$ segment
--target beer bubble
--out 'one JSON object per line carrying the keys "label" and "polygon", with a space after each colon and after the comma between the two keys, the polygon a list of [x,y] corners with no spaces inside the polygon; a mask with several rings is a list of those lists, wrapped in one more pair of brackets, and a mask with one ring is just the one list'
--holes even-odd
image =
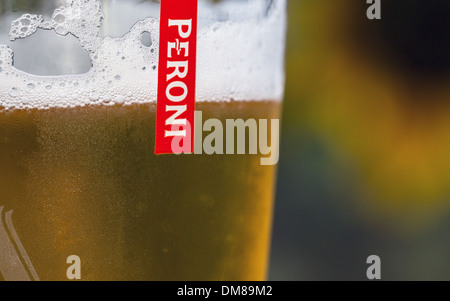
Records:
{"label": "beer bubble", "polygon": [[94,101],[98,100],[100,98],[99,94],[98,94],[95,92],[94,92],[90,94],[89,98]]}
{"label": "beer bubble", "polygon": [[36,86],[32,83],[28,83],[27,86],[27,88],[31,90],[35,89]]}
{"label": "beer bubble", "polygon": [[140,37],[141,42],[144,46],[148,47],[152,46],[152,37],[150,32],[146,31],[141,34],[141,39]]}
{"label": "beer bubble", "polygon": [[16,97],[18,95],[18,91],[17,88],[13,87],[9,92],[9,95],[12,97]]}
{"label": "beer bubble", "polygon": [[125,97],[120,95],[115,98],[115,103],[122,105],[125,103]]}
{"label": "beer bubble", "polygon": [[55,32],[59,34],[60,35],[66,35],[68,32],[68,30],[62,26],[59,26],[55,28]]}
{"label": "beer bubble", "polygon": [[10,39],[13,41],[18,38],[23,38],[28,36],[34,33],[37,29],[40,24],[43,20],[43,17],[29,14],[24,14],[18,19],[12,22],[11,26],[10,35]]}
{"label": "beer bubble", "polygon": [[65,19],[66,19],[64,15],[60,14],[57,14],[54,18],[54,19],[57,23],[61,23],[65,21]]}

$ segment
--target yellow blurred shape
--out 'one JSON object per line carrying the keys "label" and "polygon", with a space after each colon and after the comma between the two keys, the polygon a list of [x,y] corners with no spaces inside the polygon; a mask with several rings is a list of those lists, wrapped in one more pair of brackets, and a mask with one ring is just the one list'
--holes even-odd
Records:
{"label": "yellow blurred shape", "polygon": [[287,112],[288,123],[300,119],[296,126],[304,126],[314,129],[331,144],[338,160],[351,158],[359,167],[361,182],[355,184],[361,193],[361,202],[357,205],[366,212],[386,218],[386,222],[392,221],[410,225],[435,220],[449,204],[450,186],[450,85],[421,82],[397,72],[393,67],[383,63],[383,58],[356,45],[352,29],[355,7],[354,0],[335,0],[305,1],[290,1],[290,27],[287,71],[288,75],[287,100],[296,113],[295,117]]}

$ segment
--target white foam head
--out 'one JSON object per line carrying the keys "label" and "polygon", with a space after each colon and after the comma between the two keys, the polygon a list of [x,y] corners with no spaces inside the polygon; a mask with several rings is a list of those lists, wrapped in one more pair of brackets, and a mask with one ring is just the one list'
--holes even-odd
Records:
{"label": "white foam head", "polygon": [[[66,5],[56,9],[49,21],[40,15],[26,14],[13,21],[9,35],[11,40],[28,37],[38,30],[52,30],[59,35],[71,34],[77,38],[82,48],[90,54],[92,66],[88,73],[62,76],[37,76],[20,71],[13,66],[13,52],[7,45],[0,45],[0,108],[8,110],[36,108],[43,109],[54,107],[72,107],[96,104],[108,105],[156,102],[159,38],[159,21],[155,18],[147,17],[138,22],[122,37],[102,37],[101,31],[110,34],[101,25],[104,15],[98,0],[69,0]],[[285,14],[286,0],[273,1],[269,10],[266,0],[254,0],[244,1],[228,0],[218,4],[212,4],[206,1],[200,1],[199,16],[197,67],[197,101],[264,100],[279,100],[283,97],[284,79]],[[108,19],[119,20],[126,9],[136,9],[136,4],[130,4],[130,0],[124,0],[108,7]],[[140,14],[146,13],[142,8],[148,9],[148,16],[158,16],[157,5],[149,2],[147,6],[138,7]]]}

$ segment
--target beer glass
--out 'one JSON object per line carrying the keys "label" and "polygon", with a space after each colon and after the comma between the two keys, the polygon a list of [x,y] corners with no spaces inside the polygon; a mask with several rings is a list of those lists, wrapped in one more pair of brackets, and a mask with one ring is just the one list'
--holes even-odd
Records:
{"label": "beer glass", "polygon": [[[276,166],[278,159],[278,132],[273,121],[279,118],[284,85],[284,57],[286,0],[247,0],[199,1],[197,66],[196,123],[200,125],[195,138],[200,144],[200,152],[195,154],[155,155],[155,137],[160,1],[118,0],[35,0],[0,0],[0,280],[265,280],[267,271]],[[268,125],[265,140],[272,143],[271,152],[252,152],[250,137],[262,139],[264,133],[262,125]],[[230,120],[255,121],[246,123],[242,133],[227,141],[226,125]],[[227,153],[225,143],[239,144],[242,137],[248,138],[243,152]],[[250,123],[260,125],[258,135],[252,135]],[[215,143],[206,143],[212,132],[217,133]],[[206,145],[214,146],[215,153],[201,148]],[[261,164],[270,156],[274,164]]]}

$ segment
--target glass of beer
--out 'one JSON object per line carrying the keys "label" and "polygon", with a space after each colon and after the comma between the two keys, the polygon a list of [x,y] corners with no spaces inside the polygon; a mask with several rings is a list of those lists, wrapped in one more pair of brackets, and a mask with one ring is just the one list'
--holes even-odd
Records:
{"label": "glass of beer", "polygon": [[196,154],[155,155],[155,136],[159,43],[159,1],[117,0],[15,0],[0,1],[0,280],[266,280],[278,149],[278,123],[284,87],[284,61],[286,14],[286,0],[199,0],[198,15],[196,102]]}

